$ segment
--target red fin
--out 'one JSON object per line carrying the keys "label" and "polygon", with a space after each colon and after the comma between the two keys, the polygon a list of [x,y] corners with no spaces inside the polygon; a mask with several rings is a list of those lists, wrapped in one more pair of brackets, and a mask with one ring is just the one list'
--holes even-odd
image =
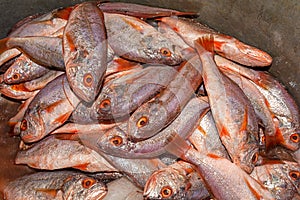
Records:
{"label": "red fin", "polygon": [[31,91],[27,89],[24,85],[24,83],[19,83],[21,84],[17,84],[11,85],[12,90],[16,91],[31,92]]}
{"label": "red fin", "polygon": [[77,49],[72,38],[72,35],[71,37],[69,33],[66,33],[66,38],[68,42],[68,44],[67,44],[69,47],[71,52],[73,52],[77,51]]}
{"label": "red fin", "polygon": [[56,189],[49,189],[42,188],[38,189],[34,189],[38,192],[42,192],[47,194],[54,198],[56,197],[58,190]]}
{"label": "red fin", "polygon": [[49,113],[53,112],[53,111],[57,106],[63,102],[64,102],[63,98],[62,100],[57,101],[53,103],[45,108],[45,111]]}
{"label": "red fin", "polygon": [[275,159],[272,160],[268,158],[264,157],[262,157],[262,161],[261,159],[260,165],[265,165],[270,164],[268,165],[280,164],[284,164],[284,161],[282,160],[273,160]]}
{"label": "red fin", "polygon": [[214,52],[214,39],[213,35],[209,34],[211,35],[201,37],[199,38],[195,41],[195,45],[196,49],[199,54],[203,53],[204,51],[205,50],[212,53]]}
{"label": "red fin", "polygon": [[244,180],[248,187],[252,193],[256,198],[257,199],[262,199],[262,197],[251,185],[248,180],[244,178]]}
{"label": "red fin", "polygon": [[69,140],[78,141],[79,139],[79,135],[77,134],[67,133],[63,133],[65,134],[54,134],[54,136],[56,139],[63,140]]}
{"label": "red fin", "polygon": [[69,19],[69,16],[71,12],[74,8],[75,7],[68,7],[66,8],[58,9],[56,13],[53,14],[54,18],[59,18],[67,20]]}
{"label": "red fin", "polygon": [[196,128],[205,136],[207,135],[207,134],[201,126],[200,125]]}
{"label": "red fin", "polygon": [[9,39],[10,38],[3,38],[5,39],[1,39],[0,42],[0,54],[1,54],[10,48],[7,47],[7,43]]}
{"label": "red fin", "polygon": [[222,52],[222,46],[223,46],[225,42],[214,41],[214,47],[215,51]]}
{"label": "red fin", "polygon": [[84,171],[86,171],[89,164],[90,163],[84,163],[86,164],[82,164],[71,167],[77,169]]}
{"label": "red fin", "polygon": [[144,31],[143,27],[133,23],[133,22],[130,21],[125,19],[124,17],[123,20],[123,21],[128,24],[136,30],[141,33],[145,32]]}
{"label": "red fin", "polygon": [[54,122],[63,124],[63,123],[67,121],[72,112],[73,111],[70,111],[66,113],[61,115],[57,118],[54,120]]}
{"label": "red fin", "polygon": [[243,121],[241,125],[240,132],[240,133],[244,134],[242,132],[246,130],[247,130],[248,120],[248,109],[246,106],[245,111],[243,118]]}
{"label": "red fin", "polygon": [[219,133],[220,137],[230,137],[230,133],[228,131],[225,126],[222,126],[221,132],[220,130]]}
{"label": "red fin", "polygon": [[207,156],[214,159],[220,159],[221,157],[217,155],[212,153],[208,153]]}
{"label": "red fin", "polygon": [[114,61],[116,64],[116,68],[114,72],[112,73],[124,71],[137,67],[139,65],[135,62],[133,62],[120,58],[116,58],[118,59],[114,59]]}

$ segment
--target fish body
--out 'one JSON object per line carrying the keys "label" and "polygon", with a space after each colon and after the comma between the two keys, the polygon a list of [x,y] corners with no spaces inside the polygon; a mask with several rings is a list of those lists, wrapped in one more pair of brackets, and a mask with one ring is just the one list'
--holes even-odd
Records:
{"label": "fish body", "polygon": [[94,200],[103,198],[107,192],[107,187],[100,181],[92,177],[82,173],[69,171],[56,171],[54,172],[39,172],[21,177],[11,182],[5,187],[4,191],[4,195],[5,199],[10,200],[36,199],[45,200],[53,199],[76,200],[86,199],[89,200]]}
{"label": "fish body", "polygon": [[100,90],[107,66],[107,54],[108,48],[106,30],[104,23],[104,17],[102,11],[94,4],[90,2],[84,2],[86,3],[79,4],[71,13],[63,35],[63,54],[67,77],[69,82],[70,86],[77,96],[81,98],[84,102],[89,102],[93,101]]}

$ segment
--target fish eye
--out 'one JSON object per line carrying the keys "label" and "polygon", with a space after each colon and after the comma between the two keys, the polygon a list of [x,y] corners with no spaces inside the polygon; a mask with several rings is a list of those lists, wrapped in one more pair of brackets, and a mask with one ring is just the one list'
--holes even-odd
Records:
{"label": "fish eye", "polygon": [[296,181],[299,180],[300,176],[300,172],[298,171],[291,171],[290,170],[289,175],[292,179],[292,180]]}
{"label": "fish eye", "polygon": [[293,133],[295,134],[290,135],[290,140],[295,143],[299,143],[300,139],[299,134],[297,133]]}
{"label": "fish eye", "polygon": [[113,137],[109,140],[111,144],[113,144],[115,146],[119,146],[123,144],[123,140],[122,137],[118,136],[115,136]]}
{"label": "fish eye", "polygon": [[172,55],[171,51],[167,48],[161,48],[160,51],[161,55],[165,56],[166,57],[170,57]]}
{"label": "fish eye", "polygon": [[82,182],[82,186],[87,189],[91,187],[96,181],[94,179],[90,178],[85,178]]}
{"label": "fish eye", "polygon": [[252,158],[252,163],[254,164],[258,161],[259,155],[258,153],[255,153]]}
{"label": "fish eye", "polygon": [[27,120],[25,119],[23,119],[20,126],[21,131],[23,131],[27,130]]}
{"label": "fish eye", "polygon": [[12,78],[12,79],[16,81],[17,80],[19,80],[20,76],[20,75],[21,74],[17,73],[13,75]]}
{"label": "fish eye", "polygon": [[93,83],[93,78],[91,74],[90,73],[86,73],[83,78],[84,84],[86,87],[91,87]]}
{"label": "fish eye", "polygon": [[99,106],[99,109],[101,109],[101,111],[106,111],[106,112],[110,110],[111,106],[111,102],[110,99],[106,99],[102,100]]}
{"label": "fish eye", "polygon": [[137,121],[137,127],[140,128],[144,126],[148,123],[148,117],[144,116],[143,116]]}
{"label": "fish eye", "polygon": [[161,189],[160,193],[163,198],[167,198],[171,196],[173,192],[171,187],[169,186],[165,186]]}

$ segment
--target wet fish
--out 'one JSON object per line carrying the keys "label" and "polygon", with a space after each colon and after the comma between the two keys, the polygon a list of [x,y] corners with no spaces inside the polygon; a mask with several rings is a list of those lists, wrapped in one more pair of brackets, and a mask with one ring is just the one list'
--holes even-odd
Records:
{"label": "wet fish", "polygon": [[187,43],[192,47],[194,47],[194,41],[201,37],[206,37],[212,35],[214,39],[214,50],[219,54],[229,59],[248,66],[269,66],[272,62],[272,57],[265,52],[254,47],[248,45],[240,41],[233,37],[227,35],[221,34],[206,26],[201,24],[193,19],[189,19],[173,17],[164,17],[159,20],[167,24],[179,34],[185,41]]}
{"label": "wet fish", "polygon": [[214,121],[211,111],[208,111],[201,119],[201,120],[198,126],[189,138],[189,140],[193,145],[196,150],[200,152],[213,153],[221,157],[225,158],[230,159],[228,153],[222,143],[220,139],[219,134]]}
{"label": "wet fish", "polygon": [[182,62],[183,60],[181,53],[181,49],[162,34],[158,32],[155,28],[143,21],[137,18],[129,16],[118,14],[104,13],[105,23],[107,31],[108,42],[116,54],[127,59],[145,63],[157,63],[169,65],[176,65]]}
{"label": "wet fish", "polygon": [[166,199],[175,200],[177,199],[196,200],[208,198],[210,194],[206,188],[204,183],[200,175],[195,167],[189,163],[181,161],[179,161],[167,167],[157,171],[153,173],[146,183],[143,194],[145,199],[149,200],[154,199]]}
{"label": "wet fish", "polygon": [[[85,138],[81,137],[81,140],[86,144],[90,145],[93,149],[104,152],[108,154],[125,158],[152,158],[160,155],[166,152],[164,147],[176,139],[172,136],[177,133],[181,137],[185,139],[190,136],[197,126],[200,120],[202,115],[207,111],[208,107],[208,103],[202,99],[196,98],[192,98],[177,118],[165,129],[160,132],[154,136],[145,140],[137,141],[132,141],[128,138],[127,133],[122,130],[126,126],[126,122],[114,128],[110,129],[104,134],[100,136],[98,135],[94,136],[88,135]],[[188,121],[190,123],[185,123]]]}
{"label": "wet fish", "polygon": [[173,80],[177,73],[177,72],[174,68],[167,66],[149,66],[144,69],[131,74],[125,75],[117,79],[111,81],[103,87],[99,95],[93,104],[92,108],[95,112],[92,112],[92,118],[97,119],[100,121],[118,121],[124,117],[128,118],[130,114],[135,110],[143,103],[149,100],[160,92],[168,86],[169,82]]}
{"label": "wet fish", "polygon": [[222,142],[226,148],[233,162],[249,173],[253,170],[255,162],[257,161],[258,155],[258,125],[254,110],[250,102],[240,88],[233,82],[219,71],[214,60],[213,53],[214,48],[213,43],[213,37],[201,38],[195,42],[196,49],[203,66],[203,79],[206,91],[207,91],[212,114]]}
{"label": "wet fish", "polygon": [[291,199],[299,194],[300,190],[300,167],[298,163],[283,161],[275,160],[260,166],[256,166],[250,175],[263,185],[272,193],[275,198],[279,200],[284,199]]}
{"label": "wet fish", "polygon": [[174,78],[158,96],[143,104],[130,116],[128,124],[128,129],[127,134],[133,138],[139,140],[148,138],[154,135],[165,127],[174,120],[183,109],[188,102],[194,95],[196,90],[202,82],[202,64],[197,55],[187,62],[181,65],[178,73]]}
{"label": "wet fish", "polygon": [[8,84],[17,84],[23,82],[29,81],[40,77],[50,71],[49,70],[49,69],[35,63],[29,59],[26,55],[22,54],[21,56],[16,59],[12,65],[8,68],[4,74],[4,82]]}
{"label": "wet fish", "polygon": [[114,200],[112,199],[121,200],[139,200],[143,199],[143,191],[126,178],[124,177],[121,178],[116,180],[115,180],[107,184],[108,191],[106,196],[102,199],[105,200]]}
{"label": "wet fish", "polygon": [[300,141],[300,131],[299,133],[300,125],[300,121],[299,108],[296,103],[292,97],[282,85],[273,77],[269,73],[261,71],[257,71],[242,67],[221,57],[214,57],[219,66],[231,72],[245,77],[253,82],[255,87],[259,90],[266,100],[266,104],[272,115],[273,121],[275,125],[276,130],[274,135],[266,135],[266,141],[267,149],[269,149],[277,145],[277,144],[294,151],[299,149]]}
{"label": "wet fish", "polygon": [[63,124],[69,117],[73,111],[80,101],[76,96],[71,90],[69,86],[65,75],[61,75],[52,81],[43,88],[35,97],[30,104],[25,114],[21,124],[21,137],[24,142],[34,142],[39,140],[44,137],[52,131]]}
{"label": "wet fish", "polygon": [[8,200],[38,199],[43,200],[56,199],[75,200],[88,199],[92,200],[101,199],[106,195],[107,191],[107,187],[100,181],[88,175],[82,173],[69,171],[57,171],[53,172],[39,172],[21,177],[11,182],[5,187],[4,192],[4,198]]}
{"label": "wet fish", "polygon": [[63,44],[64,60],[66,67],[66,73],[70,86],[75,93],[77,95],[86,102],[90,102],[94,100],[99,92],[101,87],[105,72],[107,68],[107,42],[106,29],[104,23],[104,17],[102,12],[94,3],[86,2],[85,3],[79,4],[71,13],[63,35]]}
{"label": "wet fish", "polygon": [[108,163],[104,158],[94,151],[76,141],[68,140],[61,140],[56,138],[56,135],[52,135],[42,140],[37,143],[34,143],[30,148],[18,152],[14,162],[17,164],[25,164],[31,167],[38,169],[51,170],[67,168],[73,168],[88,172],[114,171],[118,171]]}
{"label": "wet fish", "polygon": [[196,14],[197,13],[189,12],[181,12],[176,10],[161,8],[142,5],[132,3],[114,2],[100,2],[98,5],[100,9],[101,9],[105,12],[109,13],[113,13],[124,14],[136,17],[143,18],[153,18],[165,16],[180,15],[191,15],[195,16]]}

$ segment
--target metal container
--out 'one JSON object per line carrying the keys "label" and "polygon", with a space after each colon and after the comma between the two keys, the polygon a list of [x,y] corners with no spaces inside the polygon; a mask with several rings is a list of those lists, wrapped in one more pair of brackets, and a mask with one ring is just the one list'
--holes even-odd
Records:
{"label": "metal container", "polygon": [[[300,74],[300,2],[297,0],[288,0],[284,1],[272,0],[267,0],[263,1],[257,0],[217,0],[213,1],[209,0],[124,0],[121,2],[129,2],[143,4],[153,6],[176,9],[182,11],[193,11],[199,14],[198,20],[221,32],[235,37],[246,43],[257,47],[269,53],[273,58],[273,63],[268,70],[284,84],[300,106],[300,78],[298,78]],[[19,103],[0,97],[0,124],[1,128],[0,141],[0,149],[1,153],[0,160],[0,191],[2,191],[7,182],[32,171],[27,167],[14,165],[14,158],[18,145],[19,139],[10,136],[7,120],[15,114]],[[83,2],[83,0],[1,0],[0,7],[0,38],[4,38],[12,26],[17,22],[27,16],[37,13],[45,13],[55,8],[68,6]],[[0,192],[0,198],[2,197]]]}

